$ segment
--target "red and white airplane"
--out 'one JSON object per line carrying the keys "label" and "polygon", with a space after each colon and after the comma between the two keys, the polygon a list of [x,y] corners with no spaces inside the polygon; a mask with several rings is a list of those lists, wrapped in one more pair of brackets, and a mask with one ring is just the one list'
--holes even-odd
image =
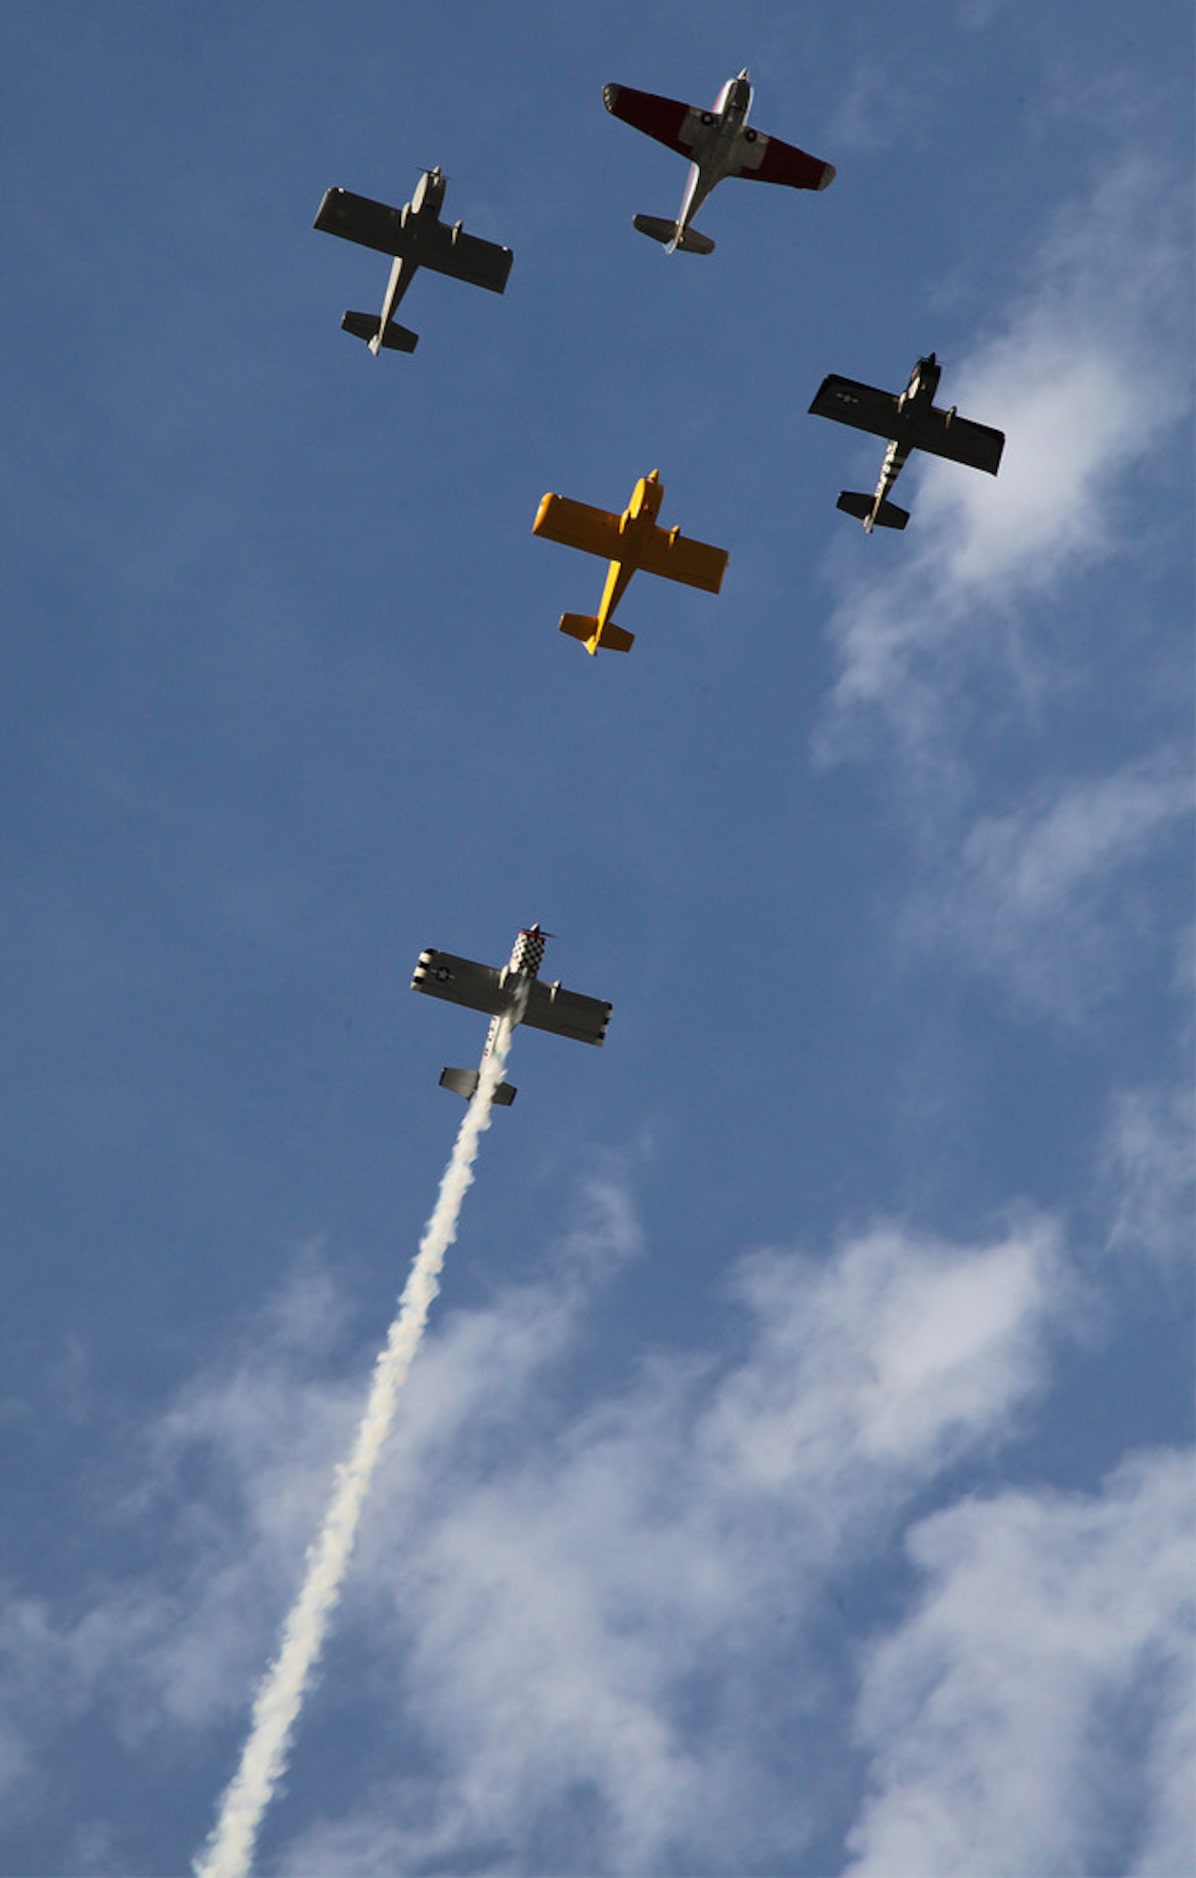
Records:
{"label": "red and white airplane", "polygon": [[604,102],[609,112],[691,160],[691,170],[678,218],[673,221],[637,213],[633,226],[671,251],[677,250],[711,254],[716,243],[691,226],[691,218],[713,189],[724,177],[733,176],[813,190],[824,190],[834,178],[836,168],[776,138],[769,137],[747,125],[753,91],[746,68],[723,85],[711,109],[705,110],[662,96],[615,84],[604,86]]}

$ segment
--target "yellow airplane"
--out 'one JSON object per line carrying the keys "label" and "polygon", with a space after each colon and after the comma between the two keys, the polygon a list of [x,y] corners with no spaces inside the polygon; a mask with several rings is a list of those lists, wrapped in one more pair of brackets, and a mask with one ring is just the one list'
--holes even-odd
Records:
{"label": "yellow airplane", "polygon": [[664,492],[657,469],[637,483],[629,505],[621,516],[549,492],[542,498],[532,533],[611,560],[598,615],[588,616],[566,613],[560,619],[560,630],[582,641],[591,656],[601,647],[627,652],[635,636],[614,623],[611,616],[637,568],[716,594],[729,558],[727,551],[682,536],[678,527],[668,531],[655,525]]}

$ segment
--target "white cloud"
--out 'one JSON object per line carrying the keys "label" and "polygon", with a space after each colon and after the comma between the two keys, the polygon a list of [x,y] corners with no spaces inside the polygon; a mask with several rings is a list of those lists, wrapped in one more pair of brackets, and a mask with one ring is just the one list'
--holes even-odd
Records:
{"label": "white cloud", "polygon": [[980,1878],[1135,1868],[1156,1878],[1174,1878],[1189,1869],[1196,1830],[1191,1787],[1179,1775],[1193,1727],[1193,1468],[1188,1454],[1140,1456],[1119,1468],[1098,1497],[1017,1491],[952,1507],[916,1525],[906,1543],[926,1588],[914,1614],[867,1654],[858,1728],[871,1757],[871,1793],[850,1836],[852,1878],[968,1873]]}
{"label": "white cloud", "polygon": [[[22,1810],[29,1805],[38,1788],[31,1782],[36,1760],[31,1748],[39,1690],[45,1691],[50,1681],[56,1642],[44,1605],[36,1600],[16,1597],[5,1586],[1,1592],[4,1613],[0,1621],[0,1663],[3,1667],[3,1700],[0,1704],[0,1799],[8,1809]],[[61,1713],[61,1701],[51,1694],[49,1703]]]}
{"label": "white cloud", "polygon": [[1037,1342],[1063,1271],[1051,1229],[1032,1221],[996,1244],[969,1254],[898,1228],[880,1228],[844,1246],[830,1266],[805,1265],[771,1255],[744,1261],[736,1288],[760,1326],[754,1362],[725,1379],[698,1432],[704,1446],[736,1478],[771,1488],[820,1490],[829,1475],[841,1476],[855,1465],[912,1468],[943,1464],[955,1448],[992,1429],[1010,1404],[1024,1399],[1040,1366]]}
{"label": "white cloud", "polygon": [[1151,453],[1165,430],[1187,412],[1189,393],[1184,308],[1189,302],[1187,253],[1173,178],[1135,157],[1107,166],[1090,200],[1057,219],[1038,256],[1031,285],[1009,314],[1004,328],[966,360],[948,362],[942,391],[967,415],[1005,430],[1007,446],[997,479],[931,460],[914,473],[913,519],[895,560],[888,540],[861,544],[875,559],[869,572],[850,577],[830,623],[841,666],[820,746],[822,756],[836,755],[862,714],[879,714],[908,748],[920,751],[954,712],[953,688],[962,670],[984,658],[1025,656],[1010,614],[1026,598],[1054,593],[1064,577],[1140,547],[1117,506],[1125,471]]}
{"label": "white cloud", "polygon": [[134,1658],[155,1629],[155,1619],[136,1590],[123,1586],[78,1618],[57,1617],[49,1600],[4,1591],[0,1616],[0,1799],[7,1819],[23,1817],[44,1801],[51,1784],[42,1756],[46,1740],[70,1727],[91,1711],[127,1655]]}
{"label": "white cloud", "polygon": [[[102,1510],[106,1528],[148,1538],[153,1563],[120,1579],[97,1572],[86,1588],[83,1615],[59,1612],[49,1600],[10,1595],[0,1611],[0,1795],[10,1820],[44,1802],[50,1746],[61,1731],[87,1716],[103,1715],[103,1725],[125,1748],[163,1761],[196,1731],[248,1718],[248,1702],[302,1571],[303,1557],[365,1398],[370,1351],[345,1375],[346,1311],[343,1292],[314,1244],[304,1249],[287,1281],[233,1347],[210,1368],[185,1382],[161,1418],[140,1436],[129,1430],[130,1486]],[[554,1360],[591,1282],[618,1269],[635,1245],[636,1226],[617,1183],[595,1181],[586,1189],[577,1224],[556,1248],[558,1286],[534,1297],[518,1328],[492,1313],[460,1314],[453,1320],[456,1373],[445,1379],[433,1345],[424,1363],[422,1460],[430,1465],[478,1423],[494,1431],[489,1381],[500,1368],[509,1380]]]}
{"label": "white cloud", "polygon": [[[269,1825],[285,1873],[475,1870],[683,1872],[778,1869],[835,1843],[851,1808],[852,1644],[843,1596],[877,1621],[862,1585],[891,1575],[902,1524],[931,1492],[952,1494],[1025,1426],[1051,1376],[1056,1339],[1068,1335],[1078,1296],[1051,1221],[1029,1216],[977,1244],[952,1244],[889,1222],[850,1237],[821,1257],[768,1250],[734,1265],[715,1349],[656,1352],[622,1388],[595,1398],[575,1381],[597,1287],[638,1245],[626,1196],[611,1182],[590,1191],[582,1220],[537,1283],[499,1290],[486,1309],[444,1313],[426,1347],[367,1519],[327,1671],[342,1723],[372,1744],[369,1787],[295,1780]],[[319,1267],[309,1266],[240,1359],[185,1387],[150,1444],[154,1491],[134,1509],[172,1522],[142,1579],[99,1589],[84,1625],[56,1627],[42,1605],[9,1650],[12,1688],[43,1687],[43,1705],[9,1730],[30,1765],[43,1763],[58,1726],[86,1719],[153,1750],[157,1765],[240,1721],[326,1499],[329,1469],[359,1412],[369,1353],[348,1383],[327,1381]],[[1018,1570],[1003,1589],[1005,1623],[1044,1630],[1047,1598],[1031,1568],[1038,1550],[1050,1587],[1063,1583],[1071,1556],[1052,1566],[1050,1502],[1008,1495],[1022,1522],[991,1515]],[[1000,1548],[972,1543],[985,1510],[965,1502],[914,1529],[914,1565],[944,1588]],[[884,1690],[880,1653],[869,1667],[863,1723],[876,1784],[857,1831],[861,1857],[882,1829],[890,1785]],[[1182,1785],[1160,1723],[1145,1836],[1172,1836]],[[1110,1556],[1105,1593],[1134,1561],[1111,1516],[1089,1523]],[[934,1595],[892,1638],[896,1661],[927,1610],[951,1609]],[[1074,1729],[1055,1767],[1065,1791],[1083,1747]],[[318,1728],[329,1697],[317,1690],[308,1724]],[[1165,1569],[1156,1547],[1149,1609]]]}
{"label": "white cloud", "polygon": [[920,111],[925,109],[923,93],[911,89],[908,73],[905,86],[894,86],[891,71],[882,59],[858,61],[834,105],[826,131],[826,147],[836,150],[836,162],[842,162],[841,153],[852,151],[870,152],[890,148],[917,125]]}
{"label": "white cloud", "polygon": [[922,942],[946,946],[956,958],[1001,977],[1027,998],[1073,1017],[1107,991],[1131,944],[1144,948],[1159,937],[1150,901],[1126,891],[1137,870],[1156,858],[1160,843],[1193,809],[1193,788],[1189,770],[1172,756],[1132,763],[1097,780],[1059,782],[1040,788],[1026,805],[1006,815],[981,817],[971,828],[956,859],[946,865],[934,891],[923,891],[912,901],[906,931]]}
{"label": "white cloud", "polygon": [[1108,1241],[1110,1249],[1127,1257],[1166,1263],[1191,1263],[1196,1216],[1196,1102],[1190,1087],[1125,1091],[1114,1098],[1102,1149],[1102,1171],[1111,1219]]}
{"label": "white cloud", "polygon": [[977,31],[987,28],[997,11],[997,0],[959,0],[958,15],[960,23],[965,29]]}
{"label": "white cloud", "polygon": [[[105,1730],[132,1752],[167,1751],[166,1743],[242,1711],[311,1537],[313,1517],[358,1408],[359,1385],[313,1379],[335,1348],[344,1314],[314,1247],[300,1257],[293,1275],[253,1327],[240,1356],[183,1385],[162,1419],[141,1437],[129,1431],[130,1489],[93,1507],[107,1552],[113,1534],[125,1534],[130,1551],[148,1533],[153,1564],[122,1577],[99,1568],[63,1612],[47,1599],[10,1596],[0,1621],[0,1793],[10,1819],[44,1799],[47,1745],[70,1724],[101,1713]],[[85,1848],[71,1854],[83,1869]]]}
{"label": "white cloud", "polygon": [[[982,1247],[949,1246],[889,1226],[848,1242],[824,1263],[775,1252],[742,1261],[733,1288],[741,1355],[725,1365],[699,1355],[657,1357],[625,1394],[561,1423],[546,1378],[488,1369],[488,1411],[523,1438],[432,1471],[421,1455],[398,1456],[399,1486],[383,1485],[363,1603],[386,1638],[396,1684],[437,1773],[402,1777],[377,1800],[376,1837],[355,1804],[352,1824],[319,1823],[293,1845],[285,1870],[384,1869],[401,1818],[407,1869],[450,1869],[468,1853],[483,1869],[536,1868],[535,1847],[550,1842],[543,1869],[693,1872],[775,1861],[806,1835],[818,1801],[776,1749],[829,1725],[812,1707],[827,1691],[802,1642],[826,1597],[828,1578],[884,1553],[893,1514],[947,1466],[1008,1436],[1046,1377],[1046,1345],[1069,1292],[1051,1228],[1033,1220]],[[516,1331],[522,1299],[508,1299],[495,1314],[499,1344]],[[588,1795],[570,1829],[568,1795]],[[450,1324],[440,1358],[454,1365]]]}

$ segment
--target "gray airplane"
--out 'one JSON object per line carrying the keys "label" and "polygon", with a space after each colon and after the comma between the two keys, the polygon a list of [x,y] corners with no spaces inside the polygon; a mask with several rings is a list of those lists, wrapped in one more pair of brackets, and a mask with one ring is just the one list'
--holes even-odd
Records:
{"label": "gray airplane", "polygon": [[[504,1016],[514,1025],[521,1023],[598,1046],[603,1044],[612,1009],[611,1004],[564,990],[559,981],[547,983],[537,977],[548,935],[537,924],[519,933],[506,967],[500,970],[429,948],[421,953],[413,975],[412,989],[482,1011],[492,1017],[479,1069],[444,1068],[439,1084],[471,1100],[479,1085],[481,1068],[493,1053]],[[503,1081],[492,1096],[495,1104],[508,1107],[515,1099],[516,1087]]]}
{"label": "gray airplane", "polygon": [[959,417],[955,407],[945,410],[933,404],[942,370],[933,353],[917,361],[905,390],[897,396],[837,375],[826,376],[808,411],[888,439],[888,443],[874,495],[843,490],[838,497],[837,508],[861,520],[867,533],[875,526],[904,529],[909,513],[886,499],[911,450],[917,448],[996,476],[1005,442],[1004,432]]}
{"label": "gray airplane", "polygon": [[341,327],[367,343],[375,357],[382,348],[413,352],[419,335],[394,321],[394,312],[421,265],[498,293],[503,293],[514,256],[510,249],[464,233],[461,222],[448,226],[439,219],[447,185],[439,167],[423,172],[410,203],[400,210],[339,188],[329,188],[322,201],[313,227],[395,257],[380,316],[346,310]]}

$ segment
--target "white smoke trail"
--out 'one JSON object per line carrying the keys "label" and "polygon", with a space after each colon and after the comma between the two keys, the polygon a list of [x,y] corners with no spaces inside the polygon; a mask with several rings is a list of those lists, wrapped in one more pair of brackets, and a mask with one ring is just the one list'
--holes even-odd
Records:
{"label": "white smoke trail", "polygon": [[385,1345],[378,1358],[369,1397],[350,1458],[338,1467],[335,1487],[321,1531],[307,1554],[307,1575],[284,1626],[279,1652],[263,1679],[254,1703],[252,1724],[237,1773],[225,1793],[217,1823],[193,1868],[197,1878],[242,1878],[249,1872],[261,1819],[285,1768],[295,1722],[340,1594],[364,1504],[435,1295],[444,1256],[455,1238],[461,1206],[471,1182],[481,1134],[489,1127],[494,1093],[504,1073],[514,1024],[523,1013],[516,1009],[498,1028],[493,1049],[482,1065],[479,1084],[463,1121]]}

